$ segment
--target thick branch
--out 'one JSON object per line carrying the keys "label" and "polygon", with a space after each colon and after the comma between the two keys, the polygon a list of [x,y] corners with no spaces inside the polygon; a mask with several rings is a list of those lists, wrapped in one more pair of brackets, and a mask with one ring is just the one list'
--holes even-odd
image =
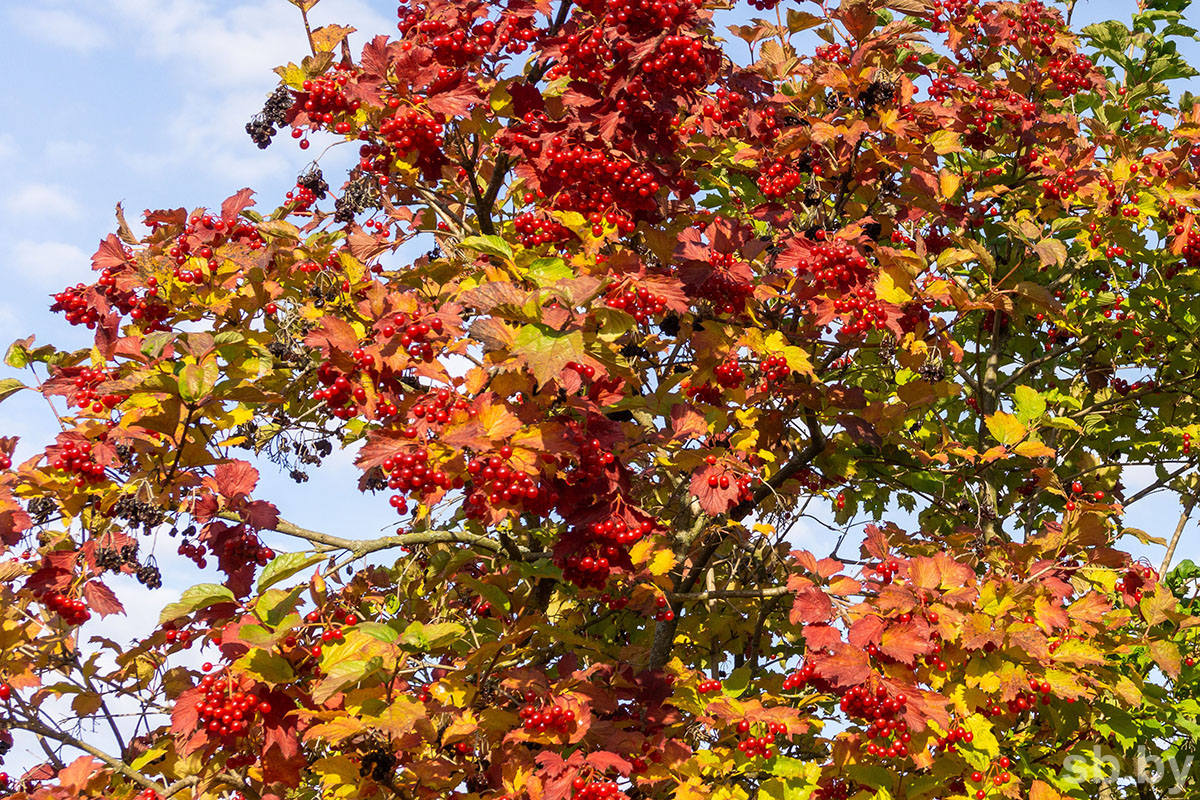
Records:
{"label": "thick branch", "polygon": [[[349,539],[307,529],[281,519],[271,530],[286,535],[306,540],[329,549],[346,550],[357,558],[372,553],[388,549],[438,543],[456,543],[472,545],[494,552],[499,552],[503,549],[501,544],[487,537],[461,532],[437,530],[417,532],[399,535],[385,536],[364,540]],[[233,512],[222,512],[217,516],[230,521],[242,523],[240,516]],[[521,549],[522,556],[528,558],[531,554]]]}

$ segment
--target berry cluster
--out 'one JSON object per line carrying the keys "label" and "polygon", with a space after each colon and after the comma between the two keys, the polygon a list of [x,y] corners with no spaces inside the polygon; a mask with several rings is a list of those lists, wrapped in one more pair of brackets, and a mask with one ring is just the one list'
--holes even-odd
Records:
{"label": "berry cluster", "polygon": [[667,300],[643,286],[639,287],[631,282],[611,288],[606,295],[605,302],[607,306],[625,311],[635,318],[638,323],[644,324],[653,317],[658,317],[665,313]]}
{"label": "berry cluster", "polygon": [[754,286],[736,278],[729,271],[736,261],[734,253],[720,253],[710,250],[709,261],[712,271],[697,288],[696,292],[699,298],[712,302],[714,313],[733,314],[742,314],[745,310],[746,301],[753,295]]}
{"label": "berry cluster", "polygon": [[[768,760],[776,754],[772,746],[777,738],[786,734],[787,728],[786,724],[772,722],[768,724],[768,730],[767,735],[756,737],[752,735],[740,740],[736,748],[747,757],[751,758],[760,757]],[[749,733],[751,725],[748,720],[741,720],[737,726],[738,733],[744,735]]]}
{"label": "berry cluster", "polygon": [[[869,277],[868,259],[849,243],[844,241],[821,243],[812,248],[810,260],[801,262],[800,269],[808,269],[812,274],[814,283],[845,291],[855,285],[867,281]],[[824,239],[824,231],[816,231],[818,241]]]}
{"label": "berry cluster", "polygon": [[[293,110],[302,109],[309,119],[314,130],[323,125],[330,126],[336,133],[345,134],[350,132],[352,123],[343,119],[335,124],[335,119],[352,114],[359,109],[360,101],[350,99],[345,92],[345,88],[351,79],[357,77],[357,71],[354,67],[338,63],[333,66],[334,73],[304,81],[301,92],[296,94]],[[300,139],[304,134],[303,127],[295,127],[292,133],[293,138]],[[306,140],[300,144],[302,148],[306,146]]]}
{"label": "berry cluster", "polygon": [[103,481],[105,477],[105,468],[92,459],[92,442],[67,441],[62,446],[51,462],[51,468],[74,476],[74,484],[76,488],[80,488]]}
{"label": "berry cluster", "polygon": [[654,219],[658,212],[656,196],[660,188],[659,181],[653,172],[624,157],[609,154],[600,149],[579,145],[569,146],[559,137],[554,137],[545,152],[550,164],[539,176],[539,189],[552,200],[552,207],[558,210],[573,211],[586,215],[616,210],[622,215],[617,224],[623,233],[632,232],[635,219]]}
{"label": "berry cluster", "polygon": [[514,219],[514,225],[520,241],[524,247],[531,248],[546,244],[553,244],[564,248],[567,243],[576,238],[572,231],[555,220],[541,216],[535,212],[527,211],[517,215]]}
{"label": "berry cluster", "polygon": [[[804,171],[799,168],[801,161],[797,160],[796,165],[789,165],[788,160],[781,156],[760,167],[759,175],[756,181],[758,188],[768,200],[777,200],[790,194],[805,181]],[[811,171],[811,167],[805,164],[806,171]],[[803,160],[808,161],[806,155]]]}
{"label": "berry cluster", "polygon": [[167,250],[167,254],[174,263],[173,276],[182,283],[198,284],[206,280],[206,271],[211,274],[220,266],[214,251],[223,244],[241,244],[252,250],[262,249],[263,240],[256,227],[248,221],[226,221],[220,216],[215,217],[209,213],[198,213],[190,216],[187,224]]}
{"label": "berry cluster", "polygon": [[606,24],[617,27],[622,34],[627,30],[642,32],[658,32],[679,25],[693,9],[702,7],[704,0],[677,0],[665,3],[660,0],[579,0],[577,4],[581,8],[602,19]]}
{"label": "berry cluster", "polygon": [[718,58],[716,51],[706,47],[702,39],[681,35],[670,35],[665,37],[655,52],[641,63],[643,81],[652,90],[684,91],[701,88],[711,83]]}
{"label": "berry cluster", "polygon": [[444,332],[444,323],[439,317],[432,317],[427,321],[421,321],[401,313],[394,320],[380,327],[380,333],[384,339],[389,339],[399,334],[399,342],[411,359],[431,363],[434,358],[434,343],[429,340],[438,338]]}
{"label": "berry cluster", "polygon": [[470,402],[466,398],[460,397],[446,389],[440,389],[417,400],[408,412],[410,417],[424,421],[429,424],[443,424],[449,422],[453,413],[457,411],[470,411]]}
{"label": "berry cluster", "polygon": [[[90,409],[94,413],[99,414],[106,413],[117,406],[125,399],[124,395],[111,393],[101,394],[96,391],[98,386],[115,378],[106,370],[84,367],[78,369],[73,379],[75,392],[68,400],[68,407],[73,406],[81,409]],[[64,373],[70,372],[64,369]]]}
{"label": "berry cluster", "polygon": [[760,362],[760,373],[762,380],[760,391],[767,392],[787,380],[792,374],[786,358],[782,355],[772,355]]}
{"label": "berry cluster", "polygon": [[723,687],[721,681],[717,679],[707,679],[700,681],[696,690],[701,694],[708,694],[706,693],[721,691]]}
{"label": "berry cluster", "polygon": [[573,729],[577,717],[573,710],[557,704],[556,700],[550,696],[540,698],[530,691],[525,697],[525,703],[519,711],[519,716],[527,733],[533,734],[550,732],[567,733]]}
{"label": "berry cluster", "polygon": [[574,790],[571,800],[620,800],[626,796],[614,781],[590,781],[581,776],[577,776],[573,780],[572,786]]}
{"label": "berry cluster", "polygon": [[859,336],[873,329],[883,329],[889,314],[880,301],[876,300],[874,286],[861,286],[851,294],[834,300],[834,311],[849,318],[842,323],[841,332],[848,336]]}
{"label": "berry cluster", "polygon": [[444,141],[445,119],[441,114],[434,115],[412,106],[397,110],[393,116],[386,118],[381,122],[379,132],[382,138],[391,144],[399,155],[406,155],[416,150],[419,154],[419,160],[440,160],[442,156],[441,150]]}
{"label": "berry cluster", "polygon": [[[198,685],[205,693],[197,709],[200,727],[213,736],[223,738],[229,743],[246,734],[257,713],[264,715],[271,713],[271,706],[266,701],[260,702],[254,695],[237,688],[227,673],[205,675]],[[211,669],[211,664],[205,666]]]}
{"label": "berry cluster", "polygon": [[499,455],[470,461],[467,465],[467,472],[470,477],[471,484],[466,500],[468,515],[484,518],[489,511],[504,507],[516,513],[531,513],[540,517],[547,515],[557,497],[552,490],[540,486],[535,477],[511,467],[505,463],[512,455],[512,447],[504,446],[499,449]]}
{"label": "berry cluster", "polygon": [[46,592],[39,600],[50,610],[56,613],[70,626],[79,626],[91,619],[91,614],[83,600],[78,598],[69,598],[58,592]]}

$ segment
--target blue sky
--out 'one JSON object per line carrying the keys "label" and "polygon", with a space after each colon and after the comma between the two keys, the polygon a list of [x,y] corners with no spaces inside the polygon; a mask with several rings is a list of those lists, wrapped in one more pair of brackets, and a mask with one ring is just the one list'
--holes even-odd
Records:
{"label": "blue sky", "polygon": [[[284,136],[264,153],[253,145],[242,128],[277,82],[271,68],[304,55],[306,43],[298,12],[284,0],[104,0],[94,3],[58,0],[5,0],[0,5],[0,39],[12,65],[0,93],[6,121],[0,131],[0,226],[0,272],[6,284],[0,295],[0,344],[36,332],[39,341],[74,347],[87,345],[85,330],[70,328],[48,312],[49,294],[73,283],[91,280],[90,257],[100,239],[113,230],[113,207],[120,200],[134,223],[145,208],[213,206],[243,186],[255,187],[263,204],[273,207],[320,146],[304,153]],[[371,536],[394,519],[384,495],[365,500],[353,490],[356,473],[346,455],[329,460],[328,476],[299,487],[266,466],[259,494],[277,503],[286,517],[306,526],[350,536]],[[130,619],[93,624],[94,632],[123,639],[152,629],[158,610],[187,585],[203,580],[164,543],[156,550],[166,585],[152,593],[126,578],[116,587],[133,613]],[[365,33],[394,32],[395,2],[378,0],[323,0],[311,14],[315,25],[336,21],[359,28],[351,43],[361,47]],[[0,435],[21,435],[27,443],[17,454],[25,458],[49,440],[52,420],[42,400],[27,392],[0,404]],[[1133,509],[1128,523],[1168,537],[1180,513],[1175,500],[1151,498]],[[1128,17],[1132,2],[1082,2],[1076,12],[1077,24],[1109,16]],[[832,542],[829,533],[812,524],[798,529],[795,542],[824,555]],[[1200,548],[1186,538],[1177,557],[1200,557]],[[1125,481],[1135,489],[1150,476],[1144,472]],[[1157,565],[1162,551],[1147,552]],[[1191,45],[1189,55],[1195,60],[1200,49]]]}

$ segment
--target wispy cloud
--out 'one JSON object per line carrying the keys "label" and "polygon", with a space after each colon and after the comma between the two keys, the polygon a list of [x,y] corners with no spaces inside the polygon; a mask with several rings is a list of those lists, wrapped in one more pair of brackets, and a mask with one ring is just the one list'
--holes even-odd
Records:
{"label": "wispy cloud", "polygon": [[4,207],[10,213],[18,216],[33,217],[53,215],[60,217],[75,218],[81,216],[82,210],[75,198],[60,187],[51,184],[39,183],[30,183],[16,187],[4,197]]}
{"label": "wispy cloud", "polygon": [[96,22],[68,9],[48,8],[43,4],[18,6],[11,8],[8,15],[15,27],[27,36],[49,44],[83,53],[91,52],[107,43],[109,39],[103,27]]}
{"label": "wispy cloud", "polygon": [[88,279],[91,259],[89,255],[79,247],[68,243],[52,241],[19,240],[10,248],[6,274],[18,275],[30,285],[39,287],[60,289],[59,284],[74,280]]}

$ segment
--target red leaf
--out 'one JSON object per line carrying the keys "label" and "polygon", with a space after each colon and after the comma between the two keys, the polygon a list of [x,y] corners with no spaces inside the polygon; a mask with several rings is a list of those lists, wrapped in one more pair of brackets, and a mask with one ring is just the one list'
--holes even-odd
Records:
{"label": "red leaf", "polygon": [[88,755],[84,755],[77,758],[69,765],[58,772],[58,780],[62,788],[67,790],[73,796],[81,796],[88,782],[103,763]]}
{"label": "red leaf", "polygon": [[814,656],[814,663],[817,674],[837,686],[853,686],[863,684],[872,674],[869,660],[866,651],[845,643],[834,646],[832,655]]}
{"label": "red leaf", "polygon": [[622,775],[628,775],[632,768],[632,764],[617,754],[607,751],[595,751],[586,756],[586,764],[595,768],[601,772],[606,772],[613,768]]}
{"label": "red leaf", "polygon": [[83,595],[90,609],[104,617],[114,614],[123,614],[125,609],[111,589],[97,579],[83,585]]}
{"label": "red leaf", "polygon": [[[703,510],[710,515],[724,514],[736,503],[739,493],[735,476],[727,474],[723,466],[719,465],[708,465],[693,476],[690,486],[692,492],[698,499]],[[721,488],[721,477],[725,477],[725,487]],[[716,486],[711,485],[710,478],[714,479]]]}
{"label": "red leaf", "polygon": [[129,263],[124,247],[114,234],[109,234],[100,244],[98,249],[92,258],[93,269],[99,270],[124,266]]}
{"label": "red leaf", "polygon": [[262,500],[257,500],[245,503],[238,509],[239,514],[249,527],[261,530],[272,530],[279,524],[279,515],[277,507],[268,501]]}
{"label": "red leaf", "polygon": [[881,637],[880,649],[887,655],[911,666],[917,656],[926,653],[930,649],[929,633],[927,625],[921,618],[905,624],[894,625],[884,630]]}
{"label": "red leaf", "polygon": [[871,615],[857,619],[851,626],[847,636],[848,641],[854,646],[865,649],[868,644],[878,644],[880,635],[885,627],[883,620],[877,616]]}
{"label": "red leaf", "polygon": [[14,546],[21,541],[22,533],[30,528],[32,524],[32,520],[21,504],[16,500],[8,486],[0,486],[0,542],[9,547]]}
{"label": "red leaf", "polygon": [[813,624],[804,627],[801,632],[810,651],[822,650],[834,647],[842,642],[841,632],[832,626],[824,624]]}
{"label": "red leaf", "polygon": [[677,404],[671,408],[671,430],[673,439],[689,439],[702,437],[707,433],[708,429],[705,417],[688,404]]}
{"label": "red leaf", "polygon": [[252,493],[258,482],[259,474],[256,468],[246,461],[236,460],[220,464],[215,469],[215,480],[218,492],[227,500],[236,501]]}
{"label": "red leaf", "polygon": [[320,349],[323,355],[327,356],[334,351],[349,353],[358,347],[358,337],[353,328],[346,322],[336,317],[327,315],[321,318],[320,326],[309,334],[305,339],[306,345]]}
{"label": "red leaf", "polygon": [[185,738],[196,731],[199,718],[199,706],[202,704],[205,692],[197,686],[184,691],[175,701],[172,707],[171,720],[171,730],[177,737]]}
{"label": "red leaf", "polygon": [[246,208],[254,205],[253,197],[254,191],[248,188],[244,188],[228,198],[222,203],[221,212],[222,219],[227,223],[233,220]]}
{"label": "red leaf", "polygon": [[792,624],[811,623],[821,623],[829,621],[833,616],[833,603],[827,594],[815,586],[810,585],[800,589],[796,594],[789,618]]}

